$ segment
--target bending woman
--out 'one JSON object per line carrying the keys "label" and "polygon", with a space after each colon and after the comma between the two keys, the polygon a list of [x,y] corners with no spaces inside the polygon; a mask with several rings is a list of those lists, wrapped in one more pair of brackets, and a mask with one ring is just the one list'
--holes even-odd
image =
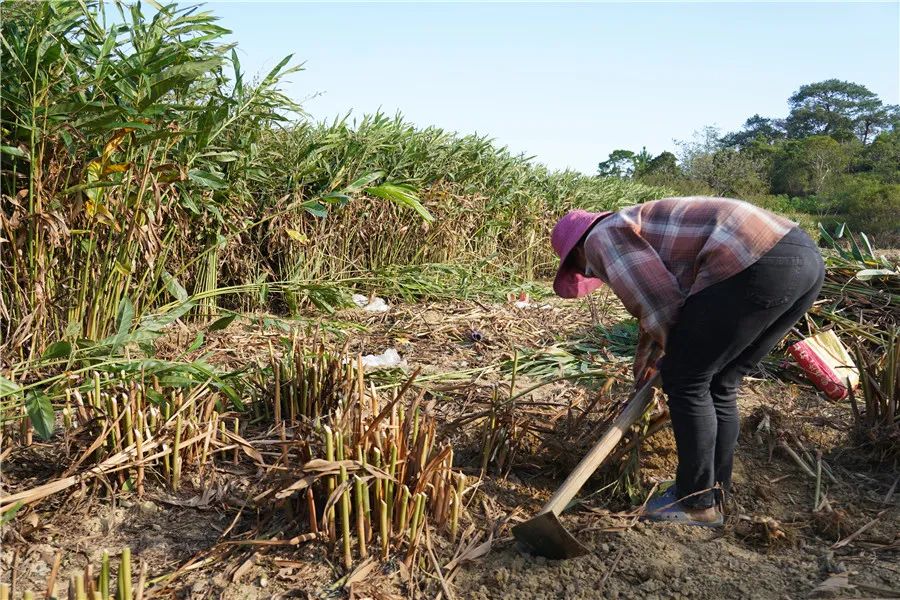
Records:
{"label": "bending woman", "polygon": [[764,358],[813,304],[821,288],[825,273],[823,260],[813,240],[793,222],[745,202],[722,198],[688,197],[652,201],[615,212],[592,213],[576,209],[563,217],[552,231],[552,244],[561,261],[553,287],[562,298],[583,297],[605,282],[640,322],[640,336],[634,369],[636,380],[644,377],[648,370],[658,367],[668,402],[677,447],[678,463],[675,485],[647,504],[647,518],[700,525],[722,524],[713,488],[730,489],[739,425],[737,394],[743,378]]}

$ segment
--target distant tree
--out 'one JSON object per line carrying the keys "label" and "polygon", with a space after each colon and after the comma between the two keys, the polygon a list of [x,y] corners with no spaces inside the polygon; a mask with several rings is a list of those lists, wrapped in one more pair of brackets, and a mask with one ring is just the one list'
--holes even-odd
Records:
{"label": "distant tree", "polygon": [[730,196],[745,197],[765,192],[767,187],[762,175],[762,165],[748,154],[740,152],[733,148],[723,147],[720,132],[716,127],[707,127],[695,134],[692,142],[677,141],[681,155],[681,169],[687,177],[702,184],[716,194]]}
{"label": "distant tree", "polygon": [[789,98],[790,113],[786,120],[786,127],[789,137],[797,139],[815,135],[826,135],[840,141],[856,137],[866,144],[873,135],[896,122],[898,108],[894,106],[885,106],[875,93],[860,84],[834,79],[830,79],[825,81],[804,85]]}
{"label": "distant tree", "polygon": [[850,163],[853,156],[852,147],[847,144],[842,144],[831,137],[823,135],[817,135],[798,140],[791,140],[783,144],[773,158],[771,188],[775,194],[785,193],[794,196],[813,195],[821,193],[834,178],[843,173]]}
{"label": "distant tree", "polygon": [[884,105],[870,112],[863,114],[857,122],[857,135],[864,145],[870,140],[877,137],[880,132],[894,131],[895,132],[900,131],[900,107],[893,105]]}
{"label": "distant tree", "polygon": [[608,160],[598,163],[598,175],[606,177],[630,177],[634,171],[635,159],[636,154],[632,151],[623,149],[617,149],[610,153]]}
{"label": "distant tree", "polygon": [[598,164],[598,175],[605,177],[615,177],[628,178],[633,176],[645,169],[653,157],[645,147],[638,153],[623,149],[619,149],[615,150],[610,154],[608,159]]}
{"label": "distant tree", "polygon": [[762,117],[756,114],[745,121],[743,128],[739,131],[727,134],[720,141],[724,147],[743,149],[752,143],[766,143],[771,144],[778,140],[783,139],[786,135],[784,127],[784,122],[780,120]]}
{"label": "distant tree", "polygon": [[647,151],[646,147],[642,147],[641,152],[634,154],[632,162],[632,175],[636,176],[645,170],[654,157]]}
{"label": "distant tree", "polygon": [[637,175],[646,176],[652,175],[673,176],[677,176],[679,172],[677,157],[669,151],[665,151],[648,161]]}
{"label": "distant tree", "polygon": [[892,131],[881,133],[861,153],[860,170],[870,173],[885,183],[891,183],[900,184],[900,128]]}

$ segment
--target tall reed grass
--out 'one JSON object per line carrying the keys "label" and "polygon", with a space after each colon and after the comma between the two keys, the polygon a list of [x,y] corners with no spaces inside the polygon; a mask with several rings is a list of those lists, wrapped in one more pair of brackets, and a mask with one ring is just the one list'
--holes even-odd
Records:
{"label": "tall reed grass", "polygon": [[[390,267],[462,260],[474,256],[529,277],[546,273],[550,261],[545,237],[554,218],[569,207],[606,208],[662,196],[666,191],[628,182],[602,180],[571,172],[551,172],[478,136],[460,136],[435,128],[417,129],[400,118],[375,115],[320,124],[305,121],[299,107],[280,90],[284,78],[299,71],[288,57],[255,81],[248,80],[225,30],[209,12],[175,3],[144,12],[137,4],[67,1],[40,3],[13,0],[3,4],[2,63],[0,261],[0,350],[8,362],[36,357],[56,340],[99,339],[115,334],[124,314],[140,317],[165,303],[188,296],[203,298],[190,311],[205,318],[217,314],[220,288],[264,289],[268,282],[316,282]],[[308,298],[305,292],[248,293],[229,301],[243,308],[273,307],[296,311]]]}

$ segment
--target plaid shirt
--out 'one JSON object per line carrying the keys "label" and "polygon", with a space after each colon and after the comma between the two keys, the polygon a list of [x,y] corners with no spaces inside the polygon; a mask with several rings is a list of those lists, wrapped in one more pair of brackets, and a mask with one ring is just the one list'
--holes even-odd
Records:
{"label": "plaid shirt", "polygon": [[669,330],[686,298],[747,268],[778,243],[797,224],[746,202],[724,198],[688,197],[662,199],[626,208],[605,218],[596,225],[586,239],[585,248],[589,274],[600,278],[610,286],[630,313],[640,319],[641,328],[664,349]]}

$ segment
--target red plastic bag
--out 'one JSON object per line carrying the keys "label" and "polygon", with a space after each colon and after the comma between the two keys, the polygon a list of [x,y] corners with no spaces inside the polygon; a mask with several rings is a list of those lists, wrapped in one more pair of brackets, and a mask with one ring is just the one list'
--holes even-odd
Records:
{"label": "red plastic bag", "polygon": [[798,363],[812,383],[828,397],[833,400],[839,400],[848,396],[848,390],[856,387],[859,382],[859,374],[848,352],[832,329],[805,339],[790,346],[788,351]]}

